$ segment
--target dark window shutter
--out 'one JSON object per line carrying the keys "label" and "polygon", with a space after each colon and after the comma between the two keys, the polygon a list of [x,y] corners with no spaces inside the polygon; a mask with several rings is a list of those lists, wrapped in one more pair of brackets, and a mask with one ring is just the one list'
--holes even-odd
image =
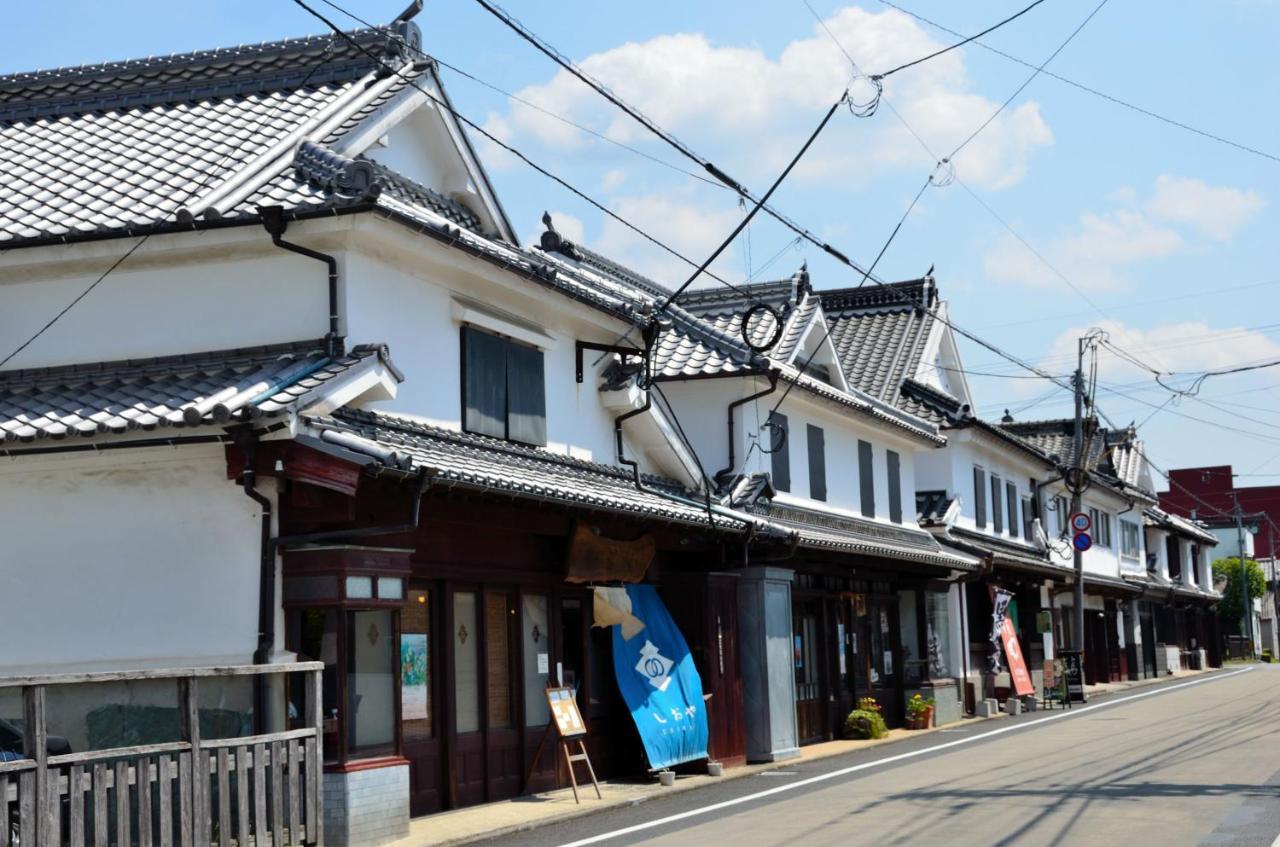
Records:
{"label": "dark window shutter", "polygon": [[1011,536],[1018,537],[1020,532],[1019,519],[1019,505],[1016,486],[1013,482],[1006,482],[1006,498],[1009,532]]}
{"label": "dark window shutter", "polygon": [[858,444],[861,514],[866,517],[874,517],[876,513],[874,489],[874,473],[872,444],[859,440]]}
{"label": "dark window shutter", "polygon": [[886,451],[888,479],[889,515],[892,522],[902,523],[902,501],[900,471],[900,455],[894,451]]}
{"label": "dark window shutter", "polygon": [[790,474],[789,453],[790,441],[787,416],[781,413],[771,412],[769,418],[770,426],[769,431],[770,445],[771,471],[772,485],[777,491],[790,492]]}
{"label": "dark window shutter", "polygon": [[978,528],[986,528],[986,476],[984,470],[974,467],[975,523]]}
{"label": "dark window shutter", "polygon": [[990,480],[991,496],[992,526],[994,534],[999,534],[1003,532],[1004,525],[1003,516],[1002,492],[1001,481],[998,477],[992,476]]}
{"label": "dark window shutter", "polygon": [[540,446],[546,445],[544,357],[542,351],[516,343],[507,342],[507,422],[508,438],[513,441]]}
{"label": "dark window shutter", "polygon": [[1034,541],[1033,523],[1035,518],[1033,506],[1033,500],[1030,498],[1022,498],[1022,511],[1023,537],[1028,541]]}
{"label": "dark window shutter", "polygon": [[825,467],[825,450],[824,431],[819,427],[807,424],[807,441],[810,495],[812,499],[825,501],[827,497],[827,489]]}
{"label": "dark window shutter", "polygon": [[506,377],[506,342],[499,337],[464,326],[462,330],[462,384],[463,428],[468,432],[506,439],[507,382]]}

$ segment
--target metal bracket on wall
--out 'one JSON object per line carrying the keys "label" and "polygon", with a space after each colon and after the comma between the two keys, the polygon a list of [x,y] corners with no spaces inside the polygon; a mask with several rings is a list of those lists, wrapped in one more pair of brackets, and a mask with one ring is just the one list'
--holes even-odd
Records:
{"label": "metal bracket on wall", "polygon": [[643,358],[646,351],[636,348],[582,341],[578,340],[575,344],[576,370],[576,383],[582,383],[584,378],[583,354],[586,349],[605,353],[615,353],[621,355],[628,355]]}

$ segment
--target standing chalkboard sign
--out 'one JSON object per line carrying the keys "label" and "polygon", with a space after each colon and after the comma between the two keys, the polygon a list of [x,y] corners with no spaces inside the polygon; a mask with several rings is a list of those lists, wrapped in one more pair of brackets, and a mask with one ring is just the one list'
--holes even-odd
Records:
{"label": "standing chalkboard sign", "polygon": [[1063,650],[1061,653],[1068,700],[1075,702],[1085,702],[1084,677],[1082,663],[1082,651],[1072,650]]}

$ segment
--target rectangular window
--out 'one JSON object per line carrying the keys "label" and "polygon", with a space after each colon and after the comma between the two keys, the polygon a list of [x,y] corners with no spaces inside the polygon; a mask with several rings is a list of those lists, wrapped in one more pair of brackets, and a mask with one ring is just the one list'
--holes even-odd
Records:
{"label": "rectangular window", "polygon": [[1099,546],[1108,548],[1112,547],[1111,526],[1111,516],[1095,508],[1090,508],[1089,512],[1092,525],[1092,538],[1094,543]]}
{"label": "rectangular window", "polygon": [[350,611],[348,621],[348,674],[347,691],[348,748],[353,754],[395,749],[395,672],[397,668],[393,639],[394,633],[392,612],[387,610]]}
{"label": "rectangular window", "polygon": [[550,677],[550,658],[548,612],[548,604],[546,595],[526,593],[522,595],[522,624],[525,712],[525,724],[532,727],[543,726],[549,722],[549,705],[544,691]]}
{"label": "rectangular window", "polygon": [[776,490],[786,492],[790,490],[790,474],[789,453],[790,443],[787,415],[773,411],[769,417],[769,427],[765,436],[769,440],[772,484]]}
{"label": "rectangular window", "polygon": [[1032,499],[1028,497],[1021,498],[1023,532],[1023,536],[1026,541],[1034,541],[1035,537],[1033,529],[1033,522],[1035,518]]}
{"label": "rectangular window", "polygon": [[900,470],[900,455],[896,452],[889,449],[886,454],[888,477],[889,512],[891,521],[895,523],[902,523],[902,500]]}
{"label": "rectangular window", "polygon": [[1113,542],[1111,526],[1111,517],[1108,513],[1101,516],[1100,530],[1100,534],[1103,540],[1102,542],[1104,546],[1109,548],[1113,546]]}
{"label": "rectangular window", "polygon": [[1060,537],[1067,537],[1069,526],[1069,505],[1065,497],[1057,496],[1054,499],[1056,526],[1057,532]]}
{"label": "rectangular window", "polygon": [[1120,520],[1121,538],[1121,553],[1123,556],[1136,559],[1139,555],[1139,527],[1135,522]]}
{"label": "rectangular window", "polygon": [[1019,504],[1016,485],[1012,482],[1006,482],[1006,495],[1009,532],[1011,536],[1016,538],[1019,532],[1018,505]]}
{"label": "rectangular window", "polygon": [[543,354],[540,350],[467,326],[462,326],[462,383],[463,427],[465,431],[540,446],[546,445],[545,408],[545,384]]}
{"label": "rectangular window", "polygon": [[434,670],[430,649],[433,644],[431,632],[431,615],[432,609],[430,591],[411,588],[401,611],[400,661],[401,669],[401,713],[403,738],[407,742],[429,739],[433,736],[432,674]]}
{"label": "rectangular window", "polygon": [[453,596],[453,630],[451,641],[454,658],[454,705],[457,733],[475,732],[480,729],[480,699],[479,654],[477,649],[478,609],[477,595],[473,592],[458,591]]}
{"label": "rectangular window", "polygon": [[858,444],[861,514],[866,517],[875,517],[876,513],[874,487],[873,451],[871,443],[859,440]]}
{"label": "rectangular window", "polygon": [[992,518],[992,526],[994,534],[1002,534],[1004,527],[1002,497],[1002,489],[1001,480],[993,474],[990,479]]}
{"label": "rectangular window", "polygon": [[809,423],[806,428],[807,436],[809,480],[810,497],[815,500],[825,501],[827,497],[827,489],[825,469],[825,452],[824,431],[820,428]]}
{"label": "rectangular window", "polygon": [[986,524],[986,474],[981,468],[974,467],[974,489],[975,523],[978,528],[985,528]]}

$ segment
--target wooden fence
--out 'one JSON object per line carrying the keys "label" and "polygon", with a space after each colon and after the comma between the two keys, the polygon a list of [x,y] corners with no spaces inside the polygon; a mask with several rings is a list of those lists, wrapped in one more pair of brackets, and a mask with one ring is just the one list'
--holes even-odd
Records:
{"label": "wooden fence", "polygon": [[[234,847],[276,847],[323,844],[321,662],[292,664],[84,674],[0,679],[0,689],[21,688],[23,699],[23,750],[27,758],[0,762],[0,847]],[[170,679],[177,682],[179,741],[49,756],[46,717],[46,693],[54,686]],[[235,738],[201,739],[197,689],[202,678],[260,676],[285,674],[304,678],[308,714],[303,717],[304,728]]]}

